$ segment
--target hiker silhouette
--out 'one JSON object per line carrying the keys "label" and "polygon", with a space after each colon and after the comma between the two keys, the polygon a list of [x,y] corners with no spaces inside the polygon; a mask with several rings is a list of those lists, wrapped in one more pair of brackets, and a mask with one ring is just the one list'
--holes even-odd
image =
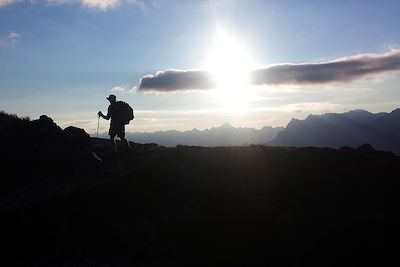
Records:
{"label": "hiker silhouette", "polygon": [[[127,124],[126,120],[123,118],[123,114],[121,114],[120,103],[126,104],[124,102],[116,100],[116,96],[111,94],[105,99],[109,100],[110,104],[108,108],[107,115],[105,115],[100,111],[98,112],[98,116],[103,118],[107,120],[111,119],[109,131],[111,145],[113,150],[113,154],[117,152],[117,148],[115,138],[117,135],[121,140],[121,141],[127,145],[128,149],[130,149],[130,144],[125,138],[125,124]],[[129,119],[128,122],[129,124]]]}

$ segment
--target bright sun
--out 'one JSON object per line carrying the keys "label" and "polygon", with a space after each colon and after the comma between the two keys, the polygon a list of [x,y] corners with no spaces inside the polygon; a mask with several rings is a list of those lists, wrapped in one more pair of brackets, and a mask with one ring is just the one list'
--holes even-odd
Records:
{"label": "bright sun", "polygon": [[230,112],[242,112],[246,110],[251,97],[250,89],[248,91],[248,82],[250,71],[254,67],[254,63],[243,45],[236,39],[221,31],[217,36],[203,67],[214,75],[217,85],[217,87],[214,93],[217,100],[223,109]]}

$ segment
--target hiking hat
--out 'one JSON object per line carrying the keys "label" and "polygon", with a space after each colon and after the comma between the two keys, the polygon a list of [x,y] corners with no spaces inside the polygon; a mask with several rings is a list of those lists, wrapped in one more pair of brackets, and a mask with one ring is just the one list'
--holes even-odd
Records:
{"label": "hiking hat", "polygon": [[116,100],[116,96],[112,94],[110,94],[106,99],[111,101],[112,100],[116,101],[114,100]]}

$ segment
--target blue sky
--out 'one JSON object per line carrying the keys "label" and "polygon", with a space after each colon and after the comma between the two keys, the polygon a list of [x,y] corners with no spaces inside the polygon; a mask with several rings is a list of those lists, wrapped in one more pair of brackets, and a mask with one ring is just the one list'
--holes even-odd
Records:
{"label": "blue sky", "polygon": [[[188,1],[69,0],[36,1],[0,0],[0,109],[34,119],[43,114],[47,114],[63,127],[75,125],[93,133],[97,122],[96,114],[99,109],[105,112],[108,104],[104,97],[114,92],[117,97],[130,103],[135,108],[137,120],[127,128],[131,131],[181,130],[210,128],[228,121],[235,126],[260,128],[265,125],[285,126],[291,118],[303,118],[312,113],[342,112],[357,108],[363,108],[373,112],[387,111],[400,106],[399,76],[397,70],[354,78],[338,85],[324,83],[283,86],[268,85],[242,89],[249,91],[253,90],[245,108],[235,108],[237,102],[227,103],[229,90],[222,90],[216,95],[211,90],[203,91],[146,92],[131,89],[139,86],[141,77],[170,69],[184,70],[201,69],[208,57],[219,32],[223,32],[246,49],[255,67],[286,63],[292,64],[329,62],[341,58],[366,54],[383,55],[391,51],[396,54],[400,43],[400,1],[262,1],[216,0]],[[232,49],[232,61],[234,65],[237,54]],[[102,121],[102,130],[107,130],[107,123]],[[115,92],[116,87],[123,89]]]}

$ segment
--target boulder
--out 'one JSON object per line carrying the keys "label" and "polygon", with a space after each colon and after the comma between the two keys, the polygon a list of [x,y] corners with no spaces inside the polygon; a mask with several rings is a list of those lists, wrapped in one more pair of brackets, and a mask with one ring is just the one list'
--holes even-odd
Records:
{"label": "boulder", "polygon": [[89,148],[91,147],[91,140],[89,134],[86,133],[84,129],[79,128],[72,126],[70,126],[66,128],[65,127],[64,131],[69,141],[74,144],[82,147]]}

